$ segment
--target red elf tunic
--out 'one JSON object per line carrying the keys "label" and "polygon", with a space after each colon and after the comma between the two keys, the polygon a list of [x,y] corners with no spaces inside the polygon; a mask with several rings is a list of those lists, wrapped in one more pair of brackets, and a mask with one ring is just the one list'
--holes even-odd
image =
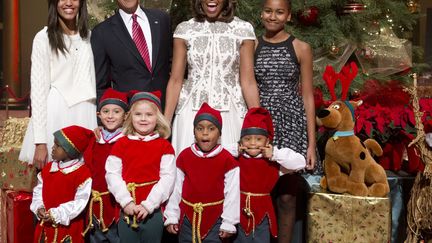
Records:
{"label": "red elf tunic", "polygon": [[126,184],[133,183],[136,185],[135,189],[135,202],[139,203],[146,200],[152,188],[160,179],[160,173],[161,159],[163,155],[171,154],[174,155],[174,150],[168,140],[159,137],[148,141],[143,141],[139,139],[131,139],[126,136],[118,140],[112,150],[111,154],[121,159],[122,163],[122,177]]}
{"label": "red elf tunic", "polygon": [[217,203],[224,199],[224,179],[226,173],[238,166],[237,161],[232,157],[230,153],[223,149],[220,153],[213,157],[200,157],[194,154],[190,147],[181,152],[177,159],[177,167],[184,172],[184,178],[182,190],[182,200],[180,204],[180,208],[181,212],[180,217],[180,226],[183,222],[184,216],[186,216],[192,224],[194,211],[192,206],[186,204],[185,201],[189,203],[200,203],[204,204],[211,203],[215,203],[215,205],[204,207],[202,214],[202,219],[200,227],[200,232],[201,239],[204,239],[212,227],[222,215],[223,211],[223,203]]}
{"label": "red elf tunic", "polygon": [[238,159],[240,168],[241,213],[240,218],[240,223],[247,236],[255,229],[256,225],[259,225],[266,216],[268,217],[270,226],[270,231],[273,236],[277,236],[277,223],[270,193],[279,178],[279,164],[270,161],[264,158],[251,158],[240,155]]}
{"label": "red elf tunic", "polygon": [[[106,172],[105,167],[106,161],[116,141],[123,136],[120,129],[109,139],[104,139],[102,133],[100,134],[100,138],[97,142],[94,136],[89,143],[89,145],[84,154],[85,163],[90,170],[92,179],[92,193],[89,205],[92,208],[88,210],[88,214],[86,214],[87,230],[93,223],[93,219],[90,215],[94,215],[100,222],[100,227],[102,231],[106,230],[112,223],[117,221],[119,217],[119,209],[116,207],[117,203],[113,195],[108,191],[105,176]],[[100,215],[101,207],[103,211],[103,215]]]}
{"label": "red elf tunic", "polygon": [[[79,187],[91,178],[89,169],[83,164],[76,166],[75,170],[65,174],[62,170],[60,170],[53,172],[50,171],[53,164],[51,161],[42,170],[41,174],[43,182],[42,193],[42,197],[44,205],[47,211],[52,208],[55,208],[64,203],[74,201],[75,195]],[[55,228],[53,225],[45,223],[45,224],[38,223],[36,226],[34,242],[40,242],[42,235],[45,234],[44,242],[62,242],[65,238],[69,236],[72,242],[84,242],[84,239],[81,234],[84,224],[84,214],[82,213],[72,220],[68,226],[58,224]]]}

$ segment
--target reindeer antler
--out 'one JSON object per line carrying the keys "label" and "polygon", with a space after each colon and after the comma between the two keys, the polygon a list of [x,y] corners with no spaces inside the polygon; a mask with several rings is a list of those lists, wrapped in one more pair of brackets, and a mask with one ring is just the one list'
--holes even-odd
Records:
{"label": "reindeer antler", "polygon": [[341,84],[342,88],[341,93],[341,100],[346,100],[349,88],[352,81],[357,75],[358,71],[358,68],[355,62],[351,62],[350,64],[344,66],[341,71],[338,75],[340,80],[341,80]]}
{"label": "reindeer antler", "polygon": [[338,76],[335,71],[333,67],[329,65],[327,65],[324,73],[323,74],[323,78],[325,81],[328,88],[333,101],[337,100],[336,94],[335,93],[335,86],[338,79]]}

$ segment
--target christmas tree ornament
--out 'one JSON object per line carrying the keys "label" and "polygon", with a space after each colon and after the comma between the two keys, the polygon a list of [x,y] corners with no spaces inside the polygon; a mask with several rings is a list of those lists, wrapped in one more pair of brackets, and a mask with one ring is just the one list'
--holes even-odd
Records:
{"label": "christmas tree ornament", "polygon": [[340,49],[339,48],[335,43],[332,43],[331,47],[330,45],[329,53],[333,55],[337,55],[338,54]]}
{"label": "christmas tree ornament", "polygon": [[408,0],[407,5],[408,11],[411,13],[417,13],[419,8],[419,1],[417,0]]}
{"label": "christmas tree ornament", "polygon": [[305,26],[317,25],[318,21],[319,9],[315,6],[311,6],[301,10],[299,10],[297,14],[297,17],[300,23]]}
{"label": "christmas tree ornament", "polygon": [[363,12],[365,8],[365,5],[361,3],[355,1],[355,0],[351,0],[347,2],[343,8],[343,14],[350,14]]}

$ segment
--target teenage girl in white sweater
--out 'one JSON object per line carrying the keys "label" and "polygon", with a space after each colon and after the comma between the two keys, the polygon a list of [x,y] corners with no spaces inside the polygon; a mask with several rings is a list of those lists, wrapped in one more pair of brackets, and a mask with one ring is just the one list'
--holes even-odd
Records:
{"label": "teenage girl in white sweater", "polygon": [[19,159],[34,164],[40,168],[44,166],[46,162],[51,160],[51,155],[47,152],[52,148],[53,132],[67,126],[78,125],[92,130],[97,126],[95,112],[96,112],[95,99],[96,95],[93,56],[90,43],[90,32],[87,25],[88,15],[86,5],[86,0],[49,0],[48,9],[48,26],[39,31],[34,38],[31,59],[31,98],[32,116],[24,140]]}

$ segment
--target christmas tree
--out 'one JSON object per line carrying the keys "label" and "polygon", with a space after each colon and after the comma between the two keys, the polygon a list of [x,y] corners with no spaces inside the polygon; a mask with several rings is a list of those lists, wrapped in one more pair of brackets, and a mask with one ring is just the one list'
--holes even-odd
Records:
{"label": "christmas tree", "polygon": [[[425,66],[412,64],[421,61],[421,51],[417,48],[412,48],[409,40],[413,29],[419,17],[417,0],[292,0],[292,17],[286,28],[291,33],[298,38],[310,44],[314,51],[314,67],[316,84],[319,84],[326,65],[332,64],[338,72],[348,60],[354,60],[360,64],[362,71],[351,87],[358,90],[367,78],[381,80],[398,79],[404,83],[408,80],[406,76],[399,73],[412,67],[415,72]],[[160,8],[170,13],[173,23],[173,30],[178,23],[192,17],[190,0],[141,0],[142,5],[151,8]],[[260,20],[260,15],[262,0],[237,0],[237,16],[252,23],[256,30],[257,35],[263,34],[263,30]],[[93,26],[108,16],[112,15],[117,7],[116,0],[89,0],[89,9]]]}

